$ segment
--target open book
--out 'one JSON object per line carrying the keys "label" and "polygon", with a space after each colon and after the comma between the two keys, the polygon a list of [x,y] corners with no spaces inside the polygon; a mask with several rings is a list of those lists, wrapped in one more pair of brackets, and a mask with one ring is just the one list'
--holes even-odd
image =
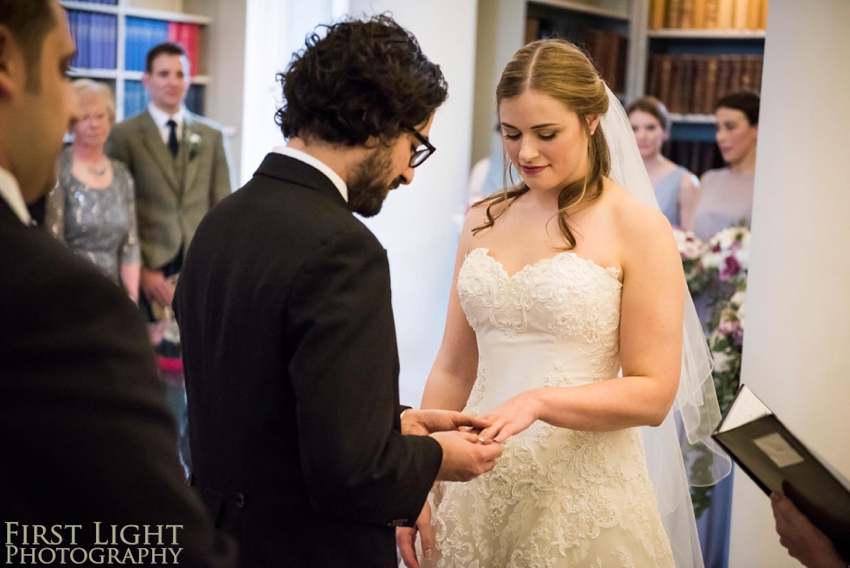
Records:
{"label": "open book", "polygon": [[805,516],[831,539],[840,555],[845,558],[850,556],[850,482],[822,458],[807,448],[780,422],[769,408],[746,387],[742,385],[728,413],[712,436],[765,493],[777,492],[786,495]]}

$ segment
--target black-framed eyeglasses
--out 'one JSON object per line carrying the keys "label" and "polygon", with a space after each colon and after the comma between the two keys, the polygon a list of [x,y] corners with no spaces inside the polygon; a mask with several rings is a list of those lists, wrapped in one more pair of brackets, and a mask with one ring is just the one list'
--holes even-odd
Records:
{"label": "black-framed eyeglasses", "polygon": [[426,160],[437,150],[424,135],[423,137],[416,129],[409,129],[421,144],[412,155],[408,165],[412,168],[416,168]]}

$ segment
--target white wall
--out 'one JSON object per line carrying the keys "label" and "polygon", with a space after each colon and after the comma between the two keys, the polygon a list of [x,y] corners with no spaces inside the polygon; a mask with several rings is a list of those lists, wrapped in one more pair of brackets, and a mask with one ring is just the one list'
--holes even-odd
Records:
{"label": "white wall", "polygon": [[[750,276],[742,379],[802,441],[825,457],[846,476],[850,477],[850,453],[848,449],[850,385],[846,355],[850,337],[850,261],[848,213],[850,206],[846,167],[850,138],[850,65],[846,59],[850,51],[850,2],[843,0],[800,2],[796,0],[771,0],[767,34],[755,190]],[[768,498],[739,470],[735,480],[730,567],[799,567],[778,544]]]}
{"label": "white wall", "polygon": [[243,117],[240,186],[248,181],[266,154],[274,147],[283,143],[282,135],[274,120],[275,113],[279,106],[282,96],[281,88],[275,77],[277,73],[285,69],[293,54],[303,47],[306,36],[318,25],[328,23],[344,12],[346,5],[345,0],[247,0],[247,36],[245,41],[243,103],[241,110]]}
{"label": "white wall", "polygon": [[429,136],[438,150],[416,173],[413,183],[392,192],[379,216],[366,221],[388,251],[391,266],[393,298],[401,361],[401,401],[418,407],[424,383],[442,338],[458,233],[453,217],[464,204],[470,156],[475,58],[476,0],[430,0],[424,3],[405,0],[350,0],[348,13],[357,17],[390,11],[398,22],[416,35],[426,55],[440,66],[449,84],[449,99],[438,111]]}
{"label": "white wall", "polygon": [[206,55],[208,72],[211,80],[209,85],[205,87],[205,115],[223,125],[229,146],[231,162],[231,181],[237,188],[240,183],[240,173],[243,109],[243,89],[233,87],[244,83],[244,47],[246,39],[246,20],[248,0],[185,0],[184,9],[190,13],[207,15],[213,18],[203,37],[205,42],[202,48]]}

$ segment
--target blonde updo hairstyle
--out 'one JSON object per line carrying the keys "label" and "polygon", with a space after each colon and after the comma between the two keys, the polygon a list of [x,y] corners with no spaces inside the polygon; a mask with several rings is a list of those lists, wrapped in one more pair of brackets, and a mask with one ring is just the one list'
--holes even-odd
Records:
{"label": "blonde updo hairstyle", "polygon": [[[558,199],[560,230],[569,244],[564,250],[570,250],[576,247],[576,239],[568,224],[569,210],[579,203],[588,203],[602,196],[604,177],[609,175],[611,167],[610,152],[600,124],[592,135],[587,121],[590,115],[602,115],[607,112],[609,103],[606,87],[590,60],[578,47],[566,41],[557,39],[546,39],[529,43],[518,51],[503,72],[496,90],[497,111],[502,102],[519,96],[529,89],[550,96],[561,102],[572,112],[576,113],[588,139],[588,171],[587,175],[565,186],[560,192]],[[474,229],[473,233],[492,227],[496,219],[507,210],[513,200],[530,190],[525,183],[515,184],[510,173],[510,161],[505,155],[504,189],[481,202],[488,203],[486,211],[487,221]],[[505,203],[494,212],[494,206]],[[507,188],[509,176],[511,188]]]}
{"label": "blonde updo hairstyle", "polygon": [[100,82],[89,79],[77,79],[72,84],[77,100],[81,102],[85,99],[94,96],[99,97],[105,106],[110,123],[110,125],[114,125],[116,117],[116,107],[114,94],[110,87]]}

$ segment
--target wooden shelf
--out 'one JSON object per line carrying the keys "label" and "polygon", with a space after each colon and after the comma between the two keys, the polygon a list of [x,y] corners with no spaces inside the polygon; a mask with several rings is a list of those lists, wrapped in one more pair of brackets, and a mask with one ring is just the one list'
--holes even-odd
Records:
{"label": "wooden shelf", "polygon": [[720,39],[739,40],[743,39],[762,40],[766,37],[765,30],[737,30],[703,29],[662,29],[660,30],[649,30],[647,36],[651,38],[690,39]]}
{"label": "wooden shelf", "polygon": [[670,114],[670,120],[677,123],[700,124],[715,124],[716,122],[715,116],[711,114]]}
{"label": "wooden shelf", "polygon": [[532,3],[552,6],[570,10],[581,13],[625,21],[631,20],[628,12],[622,12],[599,7],[572,0],[530,0]]}
{"label": "wooden shelf", "polygon": [[[121,74],[125,80],[137,81],[141,81],[144,73],[140,71],[125,71]],[[210,83],[210,79],[209,76],[203,75],[198,75],[191,78],[191,84],[196,85],[206,85]]]}
{"label": "wooden shelf", "polygon": [[208,25],[212,23],[211,17],[183,13],[124,6],[105,5],[93,3],[68,0],[62,0],[61,4],[67,9],[79,10],[91,12],[114,14],[114,15],[123,14],[130,17],[134,17],[181,23],[188,23],[202,25]]}
{"label": "wooden shelf", "polygon": [[143,18],[181,23],[188,23],[202,25],[208,25],[212,23],[211,17],[181,13],[130,7],[126,7],[122,10],[127,16],[134,17]]}
{"label": "wooden shelf", "polygon": [[67,9],[87,11],[88,12],[104,13],[116,15],[119,14],[119,6],[98,4],[90,2],[85,2],[65,0],[61,0],[59,3]]}
{"label": "wooden shelf", "polygon": [[108,79],[117,80],[119,73],[116,69],[93,69],[71,68],[68,74],[69,76],[77,78]]}

